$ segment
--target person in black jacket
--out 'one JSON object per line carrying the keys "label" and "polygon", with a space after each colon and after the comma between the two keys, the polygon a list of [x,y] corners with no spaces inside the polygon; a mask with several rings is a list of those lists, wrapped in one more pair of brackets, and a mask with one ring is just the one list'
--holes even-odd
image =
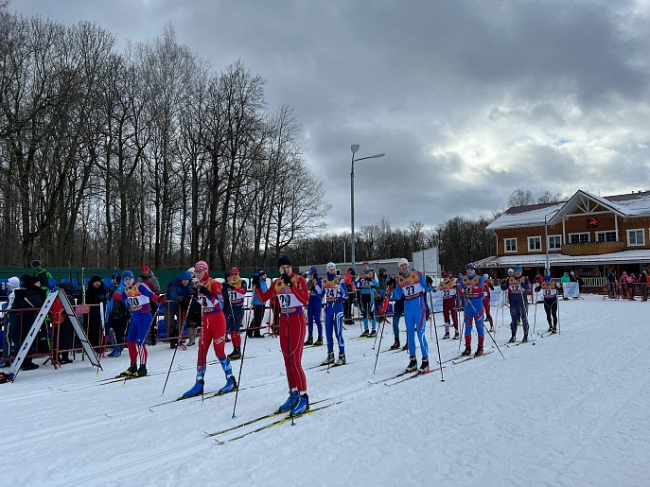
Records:
{"label": "person in black jacket", "polygon": [[[11,339],[12,343],[17,344],[17,348],[11,352],[14,357],[20,348],[24,339],[33,325],[39,310],[44,303],[46,292],[41,286],[40,278],[26,274],[21,277],[22,286],[15,290],[15,296],[11,309],[16,310],[25,310],[20,312],[9,313],[9,319],[12,323],[11,329],[14,335]],[[47,338],[47,331],[43,325],[36,338],[35,346],[30,352],[46,353],[49,349]],[[21,370],[33,370],[40,367],[32,361],[32,357],[26,357],[21,366]]]}
{"label": "person in black jacket", "polygon": [[102,325],[101,308],[105,309],[107,301],[107,292],[104,284],[99,276],[92,276],[87,286],[86,293],[86,304],[91,305],[88,317],[87,336],[90,343],[93,348],[102,346],[104,342],[104,328]]}

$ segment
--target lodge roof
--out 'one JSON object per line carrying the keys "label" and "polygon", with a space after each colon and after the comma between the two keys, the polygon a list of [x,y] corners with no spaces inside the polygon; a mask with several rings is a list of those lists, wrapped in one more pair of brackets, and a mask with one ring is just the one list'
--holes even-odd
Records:
{"label": "lodge roof", "polygon": [[574,210],[581,201],[589,200],[608,209],[622,217],[631,217],[650,216],[650,191],[608,196],[604,197],[594,195],[579,189],[572,197],[565,201],[559,202],[528,205],[511,207],[486,228],[496,230],[510,228],[517,228],[542,225],[546,223],[553,224],[557,223],[561,217]]}

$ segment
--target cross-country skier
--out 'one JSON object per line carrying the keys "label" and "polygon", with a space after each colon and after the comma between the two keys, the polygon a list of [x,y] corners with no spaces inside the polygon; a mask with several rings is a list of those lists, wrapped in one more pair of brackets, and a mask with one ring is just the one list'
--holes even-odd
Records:
{"label": "cross-country skier", "polygon": [[[114,294],[114,299],[122,300],[128,303],[131,319],[127,334],[127,346],[131,364],[129,368],[119,375],[126,377],[142,377],[148,375],[146,366],[148,353],[146,347],[146,336],[152,322],[151,302],[157,303],[158,297],[147,285],[141,282],[135,282],[133,271],[127,270],[122,273],[121,279],[124,286],[119,294]],[[139,360],[140,366],[136,366]]]}
{"label": "cross-country skier", "polygon": [[524,329],[524,335],[522,342],[528,342],[528,337],[529,325],[527,311],[528,303],[527,294],[531,289],[531,284],[527,277],[522,275],[522,266],[518,265],[512,270],[508,270],[508,277],[501,282],[501,289],[508,292],[508,296],[511,318],[511,330],[512,336],[508,343],[514,343],[516,340],[517,327],[520,319]]}
{"label": "cross-country skier", "polygon": [[474,263],[468,263],[466,266],[466,275],[461,279],[459,279],[459,285],[463,292],[465,298],[464,317],[465,332],[464,332],[466,349],[462,352],[463,357],[471,355],[471,341],[472,321],[474,321],[478,335],[478,346],[474,356],[480,356],[484,354],[484,322],[483,296],[484,288],[483,277],[476,275],[476,267]]}
{"label": "cross-country skier", "polygon": [[558,289],[560,288],[559,284],[551,281],[551,275],[545,275],[543,282],[535,287],[536,292],[542,291],[544,302],[544,306],[549,326],[548,332],[552,333],[556,333],[557,329],[557,322],[558,318],[557,313],[558,305],[557,301]]}
{"label": "cross-country skier", "polygon": [[[322,282],[323,289],[326,300],[325,313],[325,329],[326,333],[328,354],[326,360],[320,365],[328,365],[333,364],[337,366],[344,365],[346,361],[343,334],[343,300],[348,297],[347,289],[342,277],[336,275],[336,266],[333,262],[329,262],[326,266],[326,275]],[[334,362],[334,351],[333,334],[335,335],[338,343],[339,353],[338,360]]]}
{"label": "cross-country skier", "polygon": [[221,284],[209,276],[209,265],[204,261],[200,261],[195,264],[195,275],[197,279],[196,290],[196,299],[201,306],[202,325],[199,343],[197,365],[197,375],[195,385],[188,391],[183,394],[183,399],[203,394],[204,380],[206,369],[206,359],[209,348],[212,343],[216,355],[223,369],[227,382],[218,392],[222,394],[233,391],[237,386],[230,361],[225,352],[225,344],[226,322],[223,310],[223,298]]}
{"label": "cross-country skier", "polygon": [[226,281],[223,287],[228,296],[228,301],[227,305],[230,312],[226,314],[227,318],[228,331],[229,331],[233,346],[233,352],[227,356],[231,360],[237,360],[241,358],[241,338],[239,331],[241,328],[244,315],[244,301],[246,294],[246,282],[241,279],[238,267],[232,267]]}
{"label": "cross-country skier", "polygon": [[[363,318],[364,330],[361,335],[363,337],[374,337],[376,334],[377,323],[375,310],[374,289],[379,285],[375,274],[374,269],[370,268],[369,261],[363,262],[363,269],[360,273],[357,279],[356,288],[360,291],[361,299],[360,305]],[[369,333],[369,318],[372,319],[372,331]]]}
{"label": "cross-country skier", "polygon": [[443,313],[445,332],[443,339],[449,339],[450,337],[449,331],[452,320],[455,331],[454,340],[459,339],[459,333],[457,311],[456,307],[457,291],[453,278],[450,278],[450,273],[446,271],[442,273],[442,279],[438,287],[438,289],[442,292],[443,304]]}
{"label": "cross-country skier", "polygon": [[308,303],[309,299],[308,289],[306,279],[292,272],[292,263],[289,257],[283,256],[278,261],[280,278],[276,279],[268,290],[264,292],[260,286],[259,278],[254,279],[255,292],[262,303],[274,298],[280,307],[279,318],[280,345],[283,353],[290,391],[289,398],[278,408],[282,412],[290,411],[294,414],[301,414],[309,410],[309,402],[306,377],[301,363],[305,333],[305,320],[303,309]]}
{"label": "cross-country skier", "polygon": [[483,305],[485,313],[485,316],[490,324],[490,332],[494,332],[494,328],[493,319],[490,313],[490,304],[491,292],[495,289],[490,279],[488,274],[484,274],[483,277],[484,282],[483,301]]}
{"label": "cross-country skier", "polygon": [[425,278],[421,272],[411,269],[407,259],[401,258],[398,262],[399,272],[395,278],[394,298],[397,300],[404,296],[404,314],[407,332],[410,359],[406,372],[414,372],[417,368],[417,364],[415,348],[415,334],[417,333],[422,357],[422,361],[419,371],[423,373],[429,370],[428,346],[425,334],[426,322],[426,310],[424,293],[429,290]]}
{"label": "cross-country skier", "polygon": [[[311,277],[308,283],[309,293],[309,301],[307,313],[308,337],[304,344],[306,346],[312,345],[316,346],[320,346],[323,344],[321,315],[322,311],[323,287],[323,279],[318,276],[318,271],[316,267],[312,266],[309,272]],[[318,338],[314,343],[313,338],[313,329],[314,321],[315,321],[318,333]]]}

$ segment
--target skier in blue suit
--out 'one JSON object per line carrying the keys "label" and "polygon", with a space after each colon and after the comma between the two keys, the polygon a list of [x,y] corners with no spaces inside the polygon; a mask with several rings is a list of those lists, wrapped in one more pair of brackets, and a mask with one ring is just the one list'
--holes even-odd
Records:
{"label": "skier in blue suit", "polygon": [[[327,341],[328,354],[326,360],[320,365],[328,365],[332,364],[336,366],[344,365],[346,363],[343,334],[343,300],[348,298],[347,288],[342,277],[336,275],[336,265],[330,261],[326,267],[326,275],[322,282],[324,293],[326,299],[325,316],[325,325]],[[339,356],[336,362],[334,360],[334,353],[333,332],[337,339],[339,350]]]}
{"label": "skier in blue suit", "polygon": [[[321,315],[322,309],[322,299],[324,294],[323,287],[323,279],[318,276],[318,271],[316,267],[312,266],[310,269],[311,278],[308,282],[309,292],[309,298],[307,322],[308,326],[308,337],[304,344],[307,345],[321,346],[323,344]],[[318,338],[314,343],[313,338],[313,326],[314,320],[316,324],[318,333]]]}
{"label": "skier in blue suit", "polygon": [[425,334],[426,320],[425,292],[430,291],[422,272],[411,270],[407,259],[401,258],[398,262],[399,272],[395,278],[395,287],[393,296],[396,301],[404,297],[404,315],[407,331],[410,361],[406,369],[407,372],[414,372],[417,368],[417,364],[415,348],[415,334],[417,333],[422,356],[422,362],[418,371],[422,373],[429,371],[428,346]]}

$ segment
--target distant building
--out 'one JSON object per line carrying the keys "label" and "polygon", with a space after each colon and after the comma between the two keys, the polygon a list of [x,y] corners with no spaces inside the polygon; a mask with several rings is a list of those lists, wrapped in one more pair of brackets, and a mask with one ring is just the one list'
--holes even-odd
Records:
{"label": "distant building", "polygon": [[[566,202],[511,207],[486,228],[496,231],[496,255],[487,257],[477,262],[477,266],[483,269],[504,270],[518,264],[522,265],[528,275],[536,271],[543,272],[547,265],[554,277],[559,277],[566,271],[573,270],[581,277],[605,278],[611,270],[637,273],[650,264],[650,191],[629,194],[601,197],[579,190]],[[505,272],[496,272],[501,276]]]}

